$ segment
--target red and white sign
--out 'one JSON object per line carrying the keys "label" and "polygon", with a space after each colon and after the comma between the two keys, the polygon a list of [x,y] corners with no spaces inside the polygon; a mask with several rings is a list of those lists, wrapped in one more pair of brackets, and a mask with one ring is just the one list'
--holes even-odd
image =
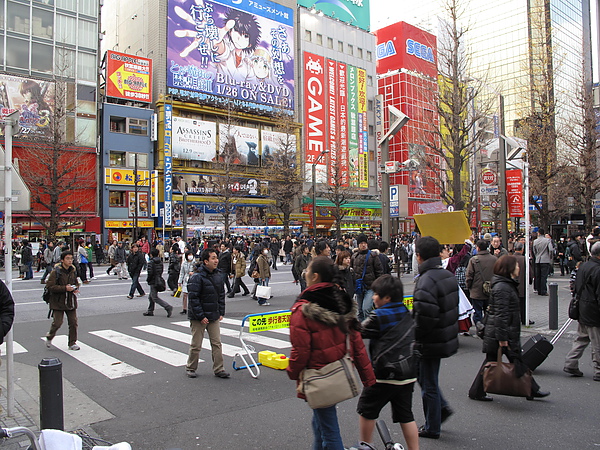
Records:
{"label": "red and white sign", "polygon": [[508,210],[510,217],[524,217],[523,194],[522,172],[520,169],[506,170],[506,190]]}
{"label": "red and white sign", "polygon": [[335,176],[339,176],[336,165],[338,162],[338,125],[337,102],[337,75],[336,71],[337,67],[336,61],[327,59],[327,96],[328,122],[329,156],[330,163],[329,184],[332,186],[336,184]]}
{"label": "red and white sign", "polygon": [[487,169],[481,172],[481,179],[482,183],[489,186],[494,185],[497,183],[497,173],[491,169]]}
{"label": "red and white sign", "polygon": [[349,186],[349,169],[348,160],[349,156],[348,151],[348,127],[347,90],[347,68],[345,64],[338,62],[337,64],[338,82],[338,98],[337,102],[339,117],[339,141],[338,156],[341,167],[341,186]]}
{"label": "red and white sign", "polygon": [[[312,169],[312,165],[326,148],[325,144],[326,140],[325,133],[326,119],[325,102],[325,64],[324,57],[304,52],[304,99],[305,111],[304,118],[306,142],[305,155],[306,168],[305,173],[310,174]],[[323,184],[327,159],[322,155],[317,165],[317,181]]]}
{"label": "red and white sign", "polygon": [[141,102],[152,103],[152,60],[150,59],[113,51],[107,51],[106,58],[106,88],[107,96]]}

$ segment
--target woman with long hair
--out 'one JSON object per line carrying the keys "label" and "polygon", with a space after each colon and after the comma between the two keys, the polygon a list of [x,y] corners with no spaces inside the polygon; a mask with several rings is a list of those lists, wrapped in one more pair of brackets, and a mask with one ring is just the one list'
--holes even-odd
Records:
{"label": "woman with long hair", "polygon": [[[377,382],[359,331],[356,306],[347,293],[338,287],[334,279],[334,262],[328,256],[319,256],[312,259],[305,273],[307,287],[300,295],[293,307],[290,324],[290,339],[292,347],[287,375],[293,380],[299,380],[304,369],[319,369],[344,357],[348,349],[365,387],[373,385]],[[336,405],[330,407],[313,409],[312,426],[315,440],[313,449],[344,450],[337,418]],[[351,348],[346,349],[348,335]],[[298,393],[298,398],[306,398],[302,393]]]}

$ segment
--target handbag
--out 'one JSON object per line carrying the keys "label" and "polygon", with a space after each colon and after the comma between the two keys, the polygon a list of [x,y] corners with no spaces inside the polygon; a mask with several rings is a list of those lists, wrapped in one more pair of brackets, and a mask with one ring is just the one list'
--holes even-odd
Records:
{"label": "handbag", "polygon": [[271,287],[267,286],[258,285],[256,291],[256,297],[269,299],[271,296]]}
{"label": "handbag", "polygon": [[80,263],[84,264],[88,264],[89,261],[88,260],[85,256],[81,255],[81,261]]}
{"label": "handbag", "polygon": [[166,283],[162,276],[159,276],[156,281],[156,288],[158,292],[164,292],[166,289]]}
{"label": "handbag", "polygon": [[260,275],[258,271],[256,270],[254,270],[251,274],[251,278],[255,279],[260,278]]}
{"label": "handbag", "polygon": [[369,250],[366,256],[362,274],[361,278],[355,280],[355,293],[359,295],[365,294],[364,293],[365,288],[364,283],[364,279],[366,272],[368,262],[371,251]]}
{"label": "handbag", "polygon": [[178,287],[174,294],[172,295],[177,298],[181,297],[182,292],[182,288],[183,287],[179,286]]}
{"label": "handbag", "polygon": [[568,309],[568,317],[571,319],[575,320],[579,320],[579,298],[575,294],[570,301]]}
{"label": "handbag", "polygon": [[531,396],[532,386],[532,379],[531,370],[528,369],[521,377],[517,377],[515,371],[515,365],[511,363],[504,363],[502,360],[502,347],[498,348],[498,357],[497,361],[491,361],[485,364],[483,371],[484,392],[489,393],[511,396],[522,397],[527,397]]}
{"label": "handbag", "polygon": [[360,390],[359,386],[359,382],[352,359],[349,353],[349,335],[346,333],[346,353],[344,357],[319,369],[304,369],[300,376],[300,381],[297,390],[300,393],[304,394],[309,405],[313,409],[326,408],[348,399],[352,398],[358,395]]}

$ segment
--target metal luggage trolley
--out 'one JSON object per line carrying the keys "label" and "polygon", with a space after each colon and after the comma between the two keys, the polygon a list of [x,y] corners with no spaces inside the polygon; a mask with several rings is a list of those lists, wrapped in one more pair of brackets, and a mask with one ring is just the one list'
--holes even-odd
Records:
{"label": "metal luggage trolley", "polygon": [[[248,322],[248,332],[253,333],[284,328],[289,328],[290,322],[291,310],[281,310],[262,313],[258,313],[246,315],[242,320],[240,329],[239,338],[243,351],[235,354],[233,364],[233,369],[236,370],[248,369],[248,371],[253,378],[257,378],[260,374],[260,367],[261,363],[256,361],[253,355],[256,351],[253,345],[246,343],[244,339],[244,327],[247,320]],[[239,356],[244,365],[240,366],[236,366],[236,360]]]}

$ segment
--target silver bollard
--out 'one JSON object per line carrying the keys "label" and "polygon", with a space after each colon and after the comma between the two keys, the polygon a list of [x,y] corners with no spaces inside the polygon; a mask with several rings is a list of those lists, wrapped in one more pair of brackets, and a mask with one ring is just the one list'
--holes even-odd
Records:
{"label": "silver bollard", "polygon": [[558,330],[558,284],[554,282],[549,284],[549,329],[554,330]]}

